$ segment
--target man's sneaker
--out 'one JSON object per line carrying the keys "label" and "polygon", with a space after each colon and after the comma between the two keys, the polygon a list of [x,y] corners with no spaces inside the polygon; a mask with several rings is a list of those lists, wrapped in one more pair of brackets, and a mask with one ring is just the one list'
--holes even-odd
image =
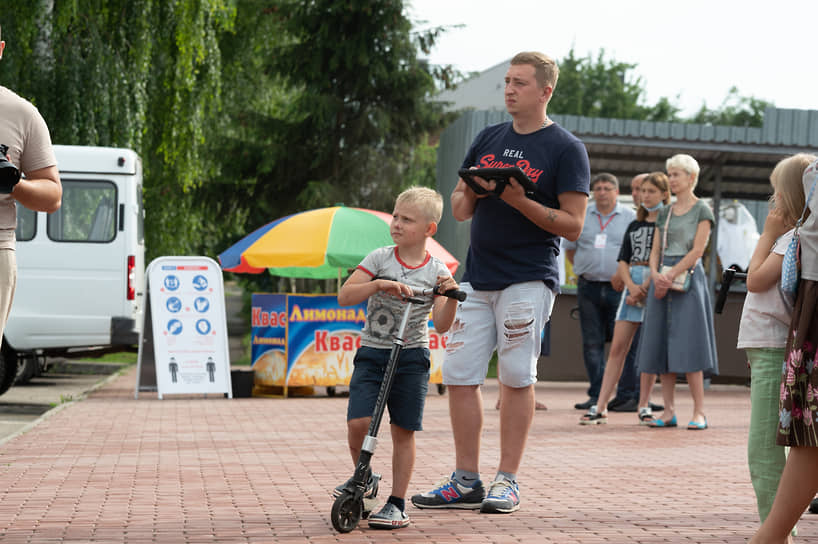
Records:
{"label": "man's sneaker", "polygon": [[489,487],[487,495],[483,501],[480,509],[481,513],[510,513],[516,511],[519,507],[520,502],[518,485],[515,481],[511,481],[504,479],[493,481]]}
{"label": "man's sneaker", "polygon": [[612,409],[609,405],[609,410],[616,412],[637,412],[638,408],[638,399],[634,398],[617,403]]}
{"label": "man's sneaker", "polygon": [[575,409],[582,410],[587,410],[592,406],[597,404],[597,399],[595,398],[589,398],[589,399],[582,403],[576,403],[574,406]]}
{"label": "man's sneaker", "polygon": [[394,504],[387,502],[380,511],[369,516],[369,525],[371,528],[384,529],[396,529],[408,526],[410,522],[409,518],[406,513],[402,511]]}
{"label": "man's sneaker", "polygon": [[418,508],[439,509],[449,508],[456,509],[476,509],[480,508],[485,495],[485,491],[481,480],[476,480],[472,486],[465,486],[460,484],[453,479],[454,475],[439,482],[435,488],[428,492],[412,496],[411,503]]}

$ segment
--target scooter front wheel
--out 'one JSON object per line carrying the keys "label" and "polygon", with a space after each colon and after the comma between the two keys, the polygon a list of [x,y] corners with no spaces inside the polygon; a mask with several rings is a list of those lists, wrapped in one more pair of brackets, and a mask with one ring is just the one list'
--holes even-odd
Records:
{"label": "scooter front wheel", "polygon": [[331,521],[334,528],[341,533],[347,533],[353,530],[358,524],[361,518],[363,503],[362,499],[356,500],[353,494],[347,491],[343,491],[334,501],[331,512]]}

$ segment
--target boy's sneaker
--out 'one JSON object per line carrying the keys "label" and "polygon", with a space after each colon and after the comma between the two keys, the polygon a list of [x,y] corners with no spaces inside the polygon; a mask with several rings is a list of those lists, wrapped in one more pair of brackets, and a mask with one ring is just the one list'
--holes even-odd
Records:
{"label": "boy's sneaker", "polygon": [[456,509],[476,509],[480,508],[485,495],[485,491],[481,480],[476,480],[472,486],[465,486],[460,484],[453,479],[454,473],[451,477],[440,481],[435,488],[428,492],[412,496],[411,503],[418,508],[439,509],[449,508]]}
{"label": "boy's sneaker", "polygon": [[396,529],[408,526],[410,522],[408,515],[391,502],[387,502],[380,511],[369,516],[369,525],[371,528],[384,529]]}
{"label": "boy's sneaker", "polygon": [[[379,485],[379,481],[381,478],[381,474],[371,472],[364,493],[364,498],[375,498],[377,495]],[[332,495],[335,498],[341,495],[347,486],[351,485],[352,477],[344,483],[339,485],[334,488]]]}
{"label": "boy's sneaker", "polygon": [[517,482],[504,479],[500,479],[493,482],[489,487],[487,495],[483,501],[480,509],[481,513],[510,513],[516,511],[519,507],[520,502],[519,495],[519,488]]}
{"label": "boy's sneaker", "polygon": [[[377,506],[378,502],[376,498],[381,477],[381,475],[374,472],[370,474],[364,494],[363,499],[363,509],[362,516],[365,520],[369,516],[370,512]],[[334,489],[332,494],[334,498],[339,497],[346,487],[351,484],[352,477],[346,482],[338,486]]]}

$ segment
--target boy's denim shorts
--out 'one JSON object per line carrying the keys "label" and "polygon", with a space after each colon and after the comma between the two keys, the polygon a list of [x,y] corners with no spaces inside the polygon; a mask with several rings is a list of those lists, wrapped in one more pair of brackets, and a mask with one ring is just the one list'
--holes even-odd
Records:
{"label": "boy's denim shorts", "polygon": [[[422,431],[422,420],[430,373],[430,351],[426,348],[402,349],[390,394],[387,401],[391,423],[410,431]],[[384,349],[362,346],[357,350],[354,360],[354,368],[349,387],[350,395],[348,405],[347,420],[372,416],[390,355],[392,349]]]}

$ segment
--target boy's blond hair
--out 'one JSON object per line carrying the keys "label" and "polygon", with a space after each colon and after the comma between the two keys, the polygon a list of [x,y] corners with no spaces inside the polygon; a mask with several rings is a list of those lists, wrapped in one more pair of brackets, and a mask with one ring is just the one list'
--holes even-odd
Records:
{"label": "boy's blond hair", "polygon": [[439,223],[442,217],[443,207],[443,199],[440,193],[432,189],[426,187],[414,186],[401,192],[396,199],[396,205],[401,204],[416,206],[426,217],[430,222]]}
{"label": "boy's blond hair", "polygon": [[[777,163],[770,176],[771,186],[779,195],[778,202],[774,204],[779,207],[785,216],[789,220],[788,225],[793,226],[800,216],[805,206],[805,196],[802,181],[803,173],[809,165],[816,160],[816,156],[804,153],[799,153],[783,159]],[[809,216],[810,210],[806,209],[805,218]],[[774,195],[770,200],[774,202]]]}

